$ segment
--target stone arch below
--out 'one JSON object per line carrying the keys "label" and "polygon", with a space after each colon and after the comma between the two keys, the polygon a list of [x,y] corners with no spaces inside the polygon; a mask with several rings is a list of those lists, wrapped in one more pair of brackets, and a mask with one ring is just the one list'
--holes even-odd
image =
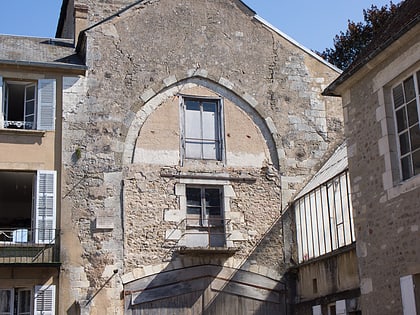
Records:
{"label": "stone arch below", "polygon": [[183,90],[196,86],[203,87],[215,93],[239,107],[252,121],[258,129],[264,140],[268,150],[268,154],[270,158],[270,162],[277,170],[279,167],[279,163],[277,151],[277,147],[275,141],[275,133],[272,129],[272,119],[268,117],[264,119],[251,104],[241,97],[231,89],[224,86],[209,79],[200,77],[191,77],[172,84],[158,93],[151,95],[145,103],[135,115],[129,128],[127,134],[124,148],[123,161],[124,165],[133,164],[136,147],[136,142],[139,136],[143,126],[150,115],[158,109],[164,102],[180,93]]}
{"label": "stone arch below", "polygon": [[[209,310],[221,308],[218,304],[226,302],[226,295],[235,297],[231,301],[231,307],[238,308],[237,314],[242,306],[235,303],[255,305],[256,300],[258,306],[275,312],[271,312],[267,314],[282,313],[286,305],[286,285],[280,278],[271,276],[278,273],[261,266],[255,266],[254,271],[230,267],[223,265],[203,263],[205,264],[192,264],[180,265],[174,268],[170,265],[158,271],[160,265],[144,267],[142,271],[136,270],[131,273],[137,277],[127,277],[128,274],[123,276],[124,286],[125,306],[131,309],[147,311],[153,308],[165,309],[169,301],[172,307],[175,303],[178,309],[193,310],[197,307],[199,311],[202,307]],[[177,296],[184,296],[180,301]]]}

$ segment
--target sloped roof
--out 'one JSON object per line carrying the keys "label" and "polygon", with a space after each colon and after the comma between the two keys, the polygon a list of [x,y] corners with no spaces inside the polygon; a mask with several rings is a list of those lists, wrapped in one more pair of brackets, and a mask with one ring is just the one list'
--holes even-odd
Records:
{"label": "sloped roof", "polygon": [[299,193],[295,198],[295,200],[299,199],[319,186],[325,183],[330,180],[344,171],[348,168],[347,149],[347,143],[345,142],[339,146],[333,154],[320,169],[308,183]]}
{"label": "sloped roof", "polygon": [[323,93],[325,95],[337,95],[334,90],[344,82],[385,49],[401,37],[412,28],[420,22],[420,0],[406,0],[400,4],[400,6],[389,22],[378,36],[372,39],[371,43],[363,50],[352,64],[332,83],[331,83]]}
{"label": "sloped roof", "polygon": [[0,35],[0,64],[14,64],[30,66],[39,66],[43,67],[67,69],[82,70],[86,69],[82,61],[76,53],[74,47],[72,40],[29,37],[9,35]]}

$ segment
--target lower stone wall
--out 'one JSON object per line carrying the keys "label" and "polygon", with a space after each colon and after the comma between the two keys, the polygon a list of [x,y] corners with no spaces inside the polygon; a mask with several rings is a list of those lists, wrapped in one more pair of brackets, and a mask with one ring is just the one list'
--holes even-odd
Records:
{"label": "lower stone wall", "polygon": [[[124,224],[125,270],[129,271],[140,266],[146,266],[174,260],[178,254],[178,242],[176,237],[167,237],[183,230],[179,223],[182,219],[182,202],[177,190],[180,180],[178,175],[182,173],[179,169],[162,169],[156,166],[134,165],[124,173]],[[268,176],[266,170],[246,169],[229,169],[228,172],[207,174],[206,178],[213,177],[216,182],[222,178],[222,182],[225,187],[225,194],[232,194],[226,199],[231,204],[225,205],[226,229],[227,241],[235,251],[233,258],[245,260],[254,252],[251,263],[256,263],[264,266],[279,267],[283,264],[282,229],[280,222],[280,195],[281,191],[277,176]],[[194,172],[187,175],[199,177],[202,172]]]}

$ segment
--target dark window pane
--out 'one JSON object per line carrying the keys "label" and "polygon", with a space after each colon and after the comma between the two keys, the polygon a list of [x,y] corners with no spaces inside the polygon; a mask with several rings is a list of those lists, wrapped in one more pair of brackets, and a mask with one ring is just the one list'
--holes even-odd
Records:
{"label": "dark window pane", "polygon": [[403,104],[404,104],[404,98],[402,86],[401,84],[397,86],[393,89],[393,96],[394,104],[395,108],[397,108]]}
{"label": "dark window pane", "polygon": [[220,196],[219,189],[206,189],[205,192],[206,206],[213,206],[219,207],[220,205]]}
{"label": "dark window pane", "polygon": [[0,312],[3,313],[8,313],[12,310],[10,308],[11,296],[11,291],[9,290],[0,290]]}
{"label": "dark window pane", "polygon": [[203,111],[207,112],[211,112],[215,113],[216,111],[216,107],[217,107],[215,102],[203,102]]}
{"label": "dark window pane", "polygon": [[410,150],[410,146],[409,141],[408,132],[404,132],[406,133],[401,134],[399,138],[400,140],[400,154],[403,155],[409,152]]}
{"label": "dark window pane", "polygon": [[187,214],[190,215],[201,215],[201,207],[187,206]]}
{"label": "dark window pane", "polygon": [[412,156],[408,156],[402,159],[401,158],[402,175],[404,181],[412,176],[411,157]]}
{"label": "dark window pane", "polygon": [[25,115],[29,115],[34,114],[35,108],[35,101],[34,100],[26,102],[26,110]]}
{"label": "dark window pane", "polygon": [[219,216],[221,215],[221,211],[220,207],[208,207],[207,209],[208,215],[213,216]]}
{"label": "dark window pane", "polygon": [[412,154],[413,165],[414,173],[415,175],[420,174],[420,150],[419,150]]}
{"label": "dark window pane", "polygon": [[400,132],[404,130],[409,126],[407,126],[406,111],[404,106],[403,108],[402,108],[396,112],[397,122],[397,128],[398,132]]}
{"label": "dark window pane", "polygon": [[186,192],[187,204],[189,206],[201,206],[201,189],[199,188],[186,188]]}
{"label": "dark window pane", "polygon": [[409,125],[410,126],[418,122],[417,103],[417,102],[414,98],[414,100],[407,104],[407,110]]}
{"label": "dark window pane", "polygon": [[418,124],[410,128],[410,135],[411,147],[411,151],[413,151],[420,147],[420,131],[419,126]]}
{"label": "dark window pane", "polygon": [[412,75],[411,77],[404,81],[404,85],[405,99],[407,103],[415,98],[414,78]]}
{"label": "dark window pane", "polygon": [[31,100],[35,98],[35,87],[36,86],[32,85],[26,88],[26,100]]}
{"label": "dark window pane", "polygon": [[420,91],[420,71],[417,72],[417,77],[418,91]]}
{"label": "dark window pane", "polygon": [[191,100],[187,100],[185,101],[186,107],[186,109],[189,110],[196,110],[200,111],[200,105],[198,101]]}

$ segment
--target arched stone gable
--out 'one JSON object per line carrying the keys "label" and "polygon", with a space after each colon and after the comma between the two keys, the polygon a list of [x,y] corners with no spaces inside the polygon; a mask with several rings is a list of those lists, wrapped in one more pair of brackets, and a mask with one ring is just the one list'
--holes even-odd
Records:
{"label": "arched stone gable", "polygon": [[[155,92],[151,89],[147,90],[141,97],[145,104],[135,113],[127,132],[123,157],[123,164],[127,165],[133,162],[136,140],[143,125],[152,112],[162,104],[165,100],[176,95],[183,88],[194,85],[202,86],[212,91],[229,100],[241,108],[251,119],[259,129],[265,140],[269,150],[271,162],[276,169],[279,169],[279,161],[277,152],[278,144],[276,143],[277,137],[277,132],[272,117],[264,117],[254,108],[259,104],[250,94],[240,90],[225,78],[221,78],[216,82],[203,75],[196,75],[178,80],[174,77],[170,77],[163,80],[167,86],[159,92]],[[205,70],[200,70],[200,74],[207,74]]]}

